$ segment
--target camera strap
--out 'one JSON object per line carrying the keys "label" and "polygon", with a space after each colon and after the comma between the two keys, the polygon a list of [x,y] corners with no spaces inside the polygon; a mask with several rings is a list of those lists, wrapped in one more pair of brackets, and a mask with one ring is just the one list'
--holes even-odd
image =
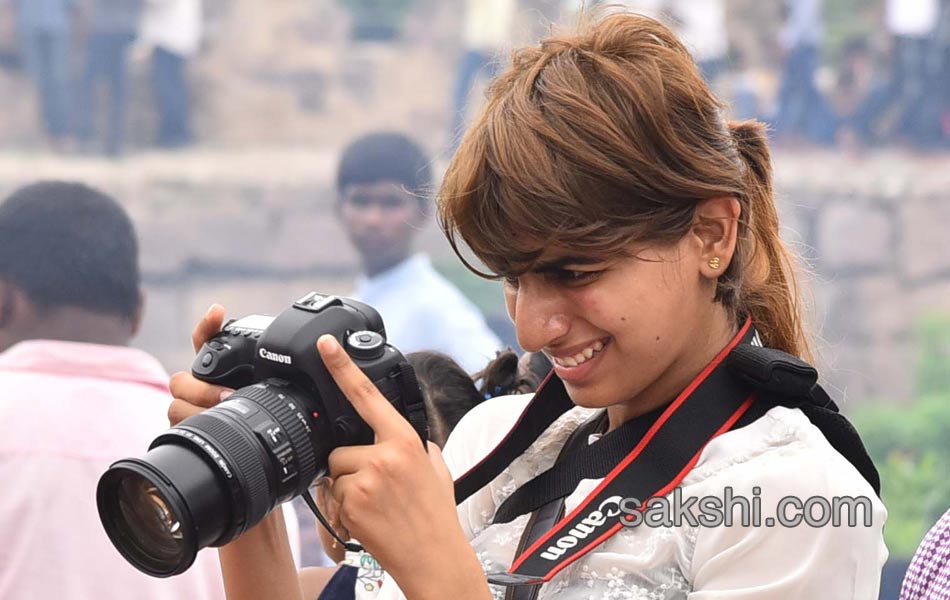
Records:
{"label": "camera strap", "polygon": [[[400,362],[397,370],[389,380],[391,386],[396,388],[396,393],[393,397],[400,398],[405,409],[405,416],[414,429],[419,435],[424,446],[429,438],[428,434],[427,415],[423,396],[414,370],[408,362]],[[381,389],[385,395],[389,396]]]}
{"label": "camera strap", "polygon": [[[565,504],[563,498],[558,498],[548,502],[532,512],[531,516],[522,534],[515,555],[519,556],[545,533],[564,517]],[[562,461],[567,455],[586,446],[589,435],[602,431],[607,424],[607,414],[605,410],[595,415],[580,425],[572,432],[563,446],[556,461]],[[531,586],[523,585],[521,586],[509,586],[506,591],[504,600],[535,600],[542,586],[538,585]]]}
{"label": "camera strap", "polygon": [[[735,337],[671,404],[627,422],[591,445],[582,445],[566,454],[553,468],[525,484],[501,505],[493,522],[502,524],[530,511],[544,512],[548,522],[557,521],[542,534],[525,532],[533,541],[520,549],[509,572],[489,574],[489,582],[502,585],[535,585],[544,582],[623,528],[619,503],[622,498],[638,498],[644,507],[650,498],[665,495],[675,488],[694,466],[706,444],[717,435],[755,420],[774,405],[811,406],[805,415],[820,414],[825,421],[837,424],[821,431],[836,433],[839,443],[831,442],[878,489],[877,474],[856,434],[824,392],[815,385],[817,374],[813,367],[782,352],[764,348],[749,319]],[[458,503],[492,480],[540,436],[549,425],[573,405],[558,377],[549,376],[503,441],[487,457],[456,481],[456,498]],[[584,478],[604,479],[566,518],[557,513],[557,504]],[[543,519],[532,516],[533,528],[541,527]],[[761,393],[766,399],[757,403],[756,399]]]}
{"label": "camera strap", "polygon": [[[532,585],[549,581],[555,574],[605,541],[622,528],[620,502],[624,498],[638,498],[645,507],[649,498],[665,495],[674,489],[693,467],[709,440],[729,429],[752,404],[755,398],[755,391],[723,365],[726,356],[741,342],[752,343],[758,337],[748,318],[740,331],[700,374],[665,408],[630,452],[611,468],[603,480],[572,512],[558,522],[517,557],[508,572],[488,574],[488,582],[501,585]],[[509,520],[518,515],[508,514]],[[593,445],[599,446],[603,439]]]}

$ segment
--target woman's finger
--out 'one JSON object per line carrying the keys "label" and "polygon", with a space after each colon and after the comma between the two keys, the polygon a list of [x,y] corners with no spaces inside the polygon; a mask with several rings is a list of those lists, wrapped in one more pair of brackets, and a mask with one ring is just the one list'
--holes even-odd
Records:
{"label": "woman's finger", "polygon": [[204,343],[220,331],[224,320],[225,308],[218,304],[212,304],[206,313],[195,327],[192,334],[192,341],[195,352],[198,352]]}
{"label": "woman's finger", "polygon": [[327,334],[320,337],[317,343],[318,350],[324,363],[334,380],[360,416],[375,432],[377,440],[416,435],[411,425],[406,421],[352,360],[333,336]]}
{"label": "woman's finger", "polygon": [[427,445],[429,459],[438,478],[445,484],[452,486],[454,482],[453,477],[441,453],[441,450],[438,445],[428,440]]}
{"label": "woman's finger", "polygon": [[202,412],[206,409],[180,399],[175,398],[169,407],[167,414],[170,426],[174,426],[191,416]]}
{"label": "woman's finger", "polygon": [[354,473],[371,465],[378,464],[382,461],[379,456],[380,452],[378,446],[345,446],[334,449],[328,456],[328,468],[331,475],[335,478],[345,475]]}
{"label": "woman's finger", "polygon": [[182,399],[199,408],[210,408],[216,405],[234,391],[228,388],[211,384],[196,379],[190,372],[178,372],[172,376],[169,384],[171,393],[176,399]]}

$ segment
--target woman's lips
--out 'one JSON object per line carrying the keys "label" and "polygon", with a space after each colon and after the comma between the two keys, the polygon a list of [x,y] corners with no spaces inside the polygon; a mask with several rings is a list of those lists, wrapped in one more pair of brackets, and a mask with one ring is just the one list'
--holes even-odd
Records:
{"label": "woman's lips", "polygon": [[601,361],[601,356],[607,349],[610,342],[610,337],[602,340],[598,340],[570,355],[550,356],[556,373],[564,382],[578,382],[584,379]]}

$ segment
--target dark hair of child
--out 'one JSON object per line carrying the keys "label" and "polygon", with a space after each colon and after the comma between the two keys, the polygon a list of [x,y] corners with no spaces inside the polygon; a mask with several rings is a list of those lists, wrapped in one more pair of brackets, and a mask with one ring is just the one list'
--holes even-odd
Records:
{"label": "dark hair of child", "polygon": [[426,406],[428,416],[429,440],[442,448],[453,429],[467,412],[486,399],[506,395],[530,393],[537,388],[539,379],[530,373],[519,373],[518,355],[510,349],[501,352],[478,373],[470,375],[450,357],[434,351],[422,351],[410,353],[405,357],[414,369]]}

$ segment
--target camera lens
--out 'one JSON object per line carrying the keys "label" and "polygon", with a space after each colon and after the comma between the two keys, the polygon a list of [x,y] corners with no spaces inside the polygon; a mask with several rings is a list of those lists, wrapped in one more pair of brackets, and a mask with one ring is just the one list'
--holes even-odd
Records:
{"label": "camera lens", "polygon": [[226,543],[260,521],[271,509],[305,490],[324,464],[330,448],[327,434],[313,436],[324,441],[311,440],[303,409],[308,405],[295,388],[284,383],[264,383],[237,390],[227,402],[185,420],[155,440],[149,452],[141,459],[126,459],[113,464],[100,480],[97,495],[100,518],[113,544],[128,561],[147,574],[160,577],[174,576],[190,568],[201,548]]}
{"label": "camera lens", "polygon": [[151,561],[157,564],[179,564],[185,556],[185,544],[181,521],[157,487],[140,475],[131,472],[123,477],[118,485],[118,505],[121,518],[129,529],[129,536],[139,551]]}
{"label": "camera lens", "polygon": [[147,574],[160,577],[172,576],[185,571],[193,562],[199,549],[214,543],[226,529],[231,516],[230,492],[211,461],[173,440],[152,448],[143,459],[125,459],[113,464],[100,480],[97,491],[97,502],[101,521],[113,544],[128,561]]}

